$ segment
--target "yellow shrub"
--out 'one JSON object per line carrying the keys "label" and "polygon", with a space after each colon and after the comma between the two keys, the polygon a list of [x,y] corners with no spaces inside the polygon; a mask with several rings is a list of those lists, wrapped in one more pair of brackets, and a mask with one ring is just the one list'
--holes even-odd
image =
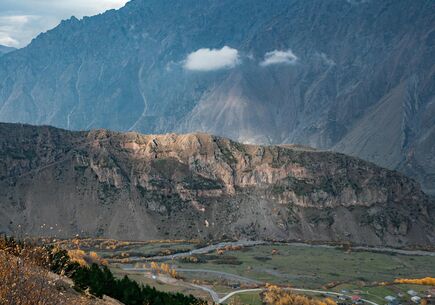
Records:
{"label": "yellow shrub", "polygon": [[274,285],[268,285],[266,291],[263,296],[263,300],[266,304],[271,305],[337,305],[335,301],[330,298],[328,298],[321,300],[312,299],[302,295],[298,295]]}
{"label": "yellow shrub", "polygon": [[431,277],[424,277],[426,278],[416,279],[397,279],[394,281],[395,283],[404,284],[409,284],[426,285],[435,286],[435,278]]}
{"label": "yellow shrub", "polygon": [[68,252],[68,256],[69,256],[72,262],[76,262],[77,263],[81,266],[88,266],[87,261],[86,263],[85,257],[86,253],[82,250],[69,250]]}

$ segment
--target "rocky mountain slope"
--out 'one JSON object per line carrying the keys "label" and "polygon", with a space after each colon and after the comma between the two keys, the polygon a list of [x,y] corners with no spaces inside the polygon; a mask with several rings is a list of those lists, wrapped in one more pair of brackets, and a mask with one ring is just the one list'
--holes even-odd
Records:
{"label": "rocky mountain slope", "polygon": [[[80,20],[73,18],[63,22],[53,30],[39,36],[27,47],[2,57],[0,61],[0,121],[45,124],[70,129],[108,128],[121,131],[135,130],[146,133],[191,132],[201,131],[224,136],[243,142],[272,144],[283,143],[299,143],[323,149],[331,149],[361,157],[391,169],[397,169],[418,179],[426,191],[435,193],[435,76],[435,2],[430,0],[369,0],[361,1],[339,0],[249,0],[176,0],[132,0],[123,9]],[[228,45],[223,60],[232,60],[220,70],[197,71],[199,66],[185,64],[190,54],[218,56],[210,50],[193,53],[202,48],[220,49]],[[206,64],[219,59],[207,57]]]}
{"label": "rocky mountain slope", "polygon": [[[273,0],[202,0],[132,0],[123,9],[80,20],[73,18],[63,22],[55,29],[39,36],[26,48],[4,56],[0,61],[0,121],[45,124],[70,129],[108,128],[121,131],[133,130],[148,133],[185,132],[207,132],[250,143],[299,143],[323,149],[331,149],[361,157],[391,169],[397,169],[418,179],[426,191],[435,193],[435,94],[435,2],[430,0],[368,0],[364,1],[334,0]],[[237,56],[223,69],[216,71],[195,71],[186,66],[187,57],[202,48],[222,49],[225,45],[237,51]],[[209,57],[207,61],[216,64],[218,59]]]}
{"label": "rocky mountain slope", "polygon": [[[63,22],[55,29],[39,36],[28,47],[3,57],[0,61],[0,121],[48,124],[70,129],[109,128],[122,131],[133,130],[147,133],[186,132],[203,131],[250,143],[299,143],[323,149],[331,149],[361,157],[386,167],[399,170],[418,179],[426,191],[435,193],[435,102],[434,98],[435,82],[435,3],[430,0],[377,0],[357,1],[335,0],[278,0],[274,1],[254,0],[185,0],[181,1],[157,0],[133,0],[120,10],[81,20],[73,18]],[[203,48],[221,48],[225,46],[238,50],[238,58],[231,68],[214,71],[192,71],[185,68],[185,61],[189,54]],[[264,64],[268,53],[275,58],[274,64]]]}
{"label": "rocky mountain slope", "polygon": [[243,145],[224,138],[201,134],[174,135],[142,135],[135,133],[118,133],[101,130],[86,132],[71,132],[53,128],[10,124],[0,124],[0,232],[66,237],[78,234],[82,236],[100,236],[125,239],[190,238],[216,239],[237,238],[296,240],[351,241],[359,244],[401,246],[434,244],[435,240],[435,206],[421,190],[416,182],[396,172],[390,171],[361,160],[336,153],[312,150],[297,146],[269,146]]}

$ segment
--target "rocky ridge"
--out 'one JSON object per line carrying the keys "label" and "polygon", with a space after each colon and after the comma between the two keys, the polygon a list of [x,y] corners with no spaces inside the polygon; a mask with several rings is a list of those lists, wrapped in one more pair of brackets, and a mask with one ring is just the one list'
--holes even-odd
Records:
{"label": "rocky ridge", "polygon": [[378,167],[371,163],[341,154],[288,145],[276,146],[245,145],[223,138],[200,133],[181,135],[143,135],[135,133],[119,133],[102,130],[86,132],[70,132],[50,127],[35,127],[24,125],[0,124],[0,200],[2,207],[0,214],[1,231],[9,233],[19,231],[30,234],[67,237],[75,235],[108,237],[126,239],[185,238],[217,239],[234,238],[294,240],[350,241],[360,244],[398,246],[434,244],[434,204],[421,190],[418,183],[396,172]]}

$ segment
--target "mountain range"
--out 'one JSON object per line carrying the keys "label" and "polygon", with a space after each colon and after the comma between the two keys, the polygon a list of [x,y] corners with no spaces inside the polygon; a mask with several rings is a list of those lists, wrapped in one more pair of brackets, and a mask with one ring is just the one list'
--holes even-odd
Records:
{"label": "mountain range", "polygon": [[0,45],[0,56],[4,55],[5,54],[9,53],[17,49],[14,49],[16,48],[6,46]]}
{"label": "mountain range", "polygon": [[367,0],[363,1],[325,0],[219,0],[132,0],[123,8],[80,20],[74,17],[34,39],[27,47],[5,55],[0,59],[0,121],[50,125],[75,130],[98,128],[146,133],[189,132],[205,132],[227,137],[245,143],[268,144],[295,143],[354,155],[391,169],[396,169],[418,180],[427,193],[435,193],[435,64],[435,3],[430,0]]}
{"label": "mountain range", "polygon": [[433,245],[435,241],[435,202],[422,192],[418,183],[399,173],[384,169],[366,161],[341,154],[292,145],[266,146],[240,144],[226,138],[200,133],[190,134],[142,135],[134,132],[120,133],[101,130],[74,132],[53,128],[14,124],[0,124],[0,232],[17,236],[48,236],[60,238],[75,236],[116,238],[125,240],[190,239],[211,240],[242,239],[293,241],[348,242],[362,245],[404,247]]}

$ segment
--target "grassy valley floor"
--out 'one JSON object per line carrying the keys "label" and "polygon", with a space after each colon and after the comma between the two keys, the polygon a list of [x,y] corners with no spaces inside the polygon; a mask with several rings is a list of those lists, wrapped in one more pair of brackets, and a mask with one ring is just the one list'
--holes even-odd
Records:
{"label": "grassy valley floor", "polygon": [[[418,285],[390,284],[397,278],[421,278],[435,275],[435,252],[421,252],[419,256],[414,252],[395,253],[357,250],[345,247],[299,244],[260,244],[253,246],[233,246],[229,245],[218,247],[210,252],[197,254],[196,251],[206,246],[196,241],[172,241],[132,242],[81,240],[81,246],[89,251],[95,251],[103,257],[109,260],[112,271],[118,276],[126,275],[140,282],[154,286],[158,289],[172,292],[177,291],[205,298],[210,298],[210,293],[194,286],[207,287],[215,292],[219,298],[233,291],[242,289],[263,287],[267,282],[283,286],[339,292],[344,292],[349,296],[355,294],[378,304],[386,304],[384,297],[388,295],[396,296],[402,292],[405,296],[403,301],[410,301],[406,293],[410,288],[422,295],[430,287]],[[158,275],[149,267],[154,258],[158,259],[158,263],[166,263],[175,270],[181,279],[176,280],[164,275]],[[259,292],[250,292],[234,296],[227,301],[235,298],[246,304],[260,304]],[[185,253],[178,256],[169,256],[177,253]]]}

